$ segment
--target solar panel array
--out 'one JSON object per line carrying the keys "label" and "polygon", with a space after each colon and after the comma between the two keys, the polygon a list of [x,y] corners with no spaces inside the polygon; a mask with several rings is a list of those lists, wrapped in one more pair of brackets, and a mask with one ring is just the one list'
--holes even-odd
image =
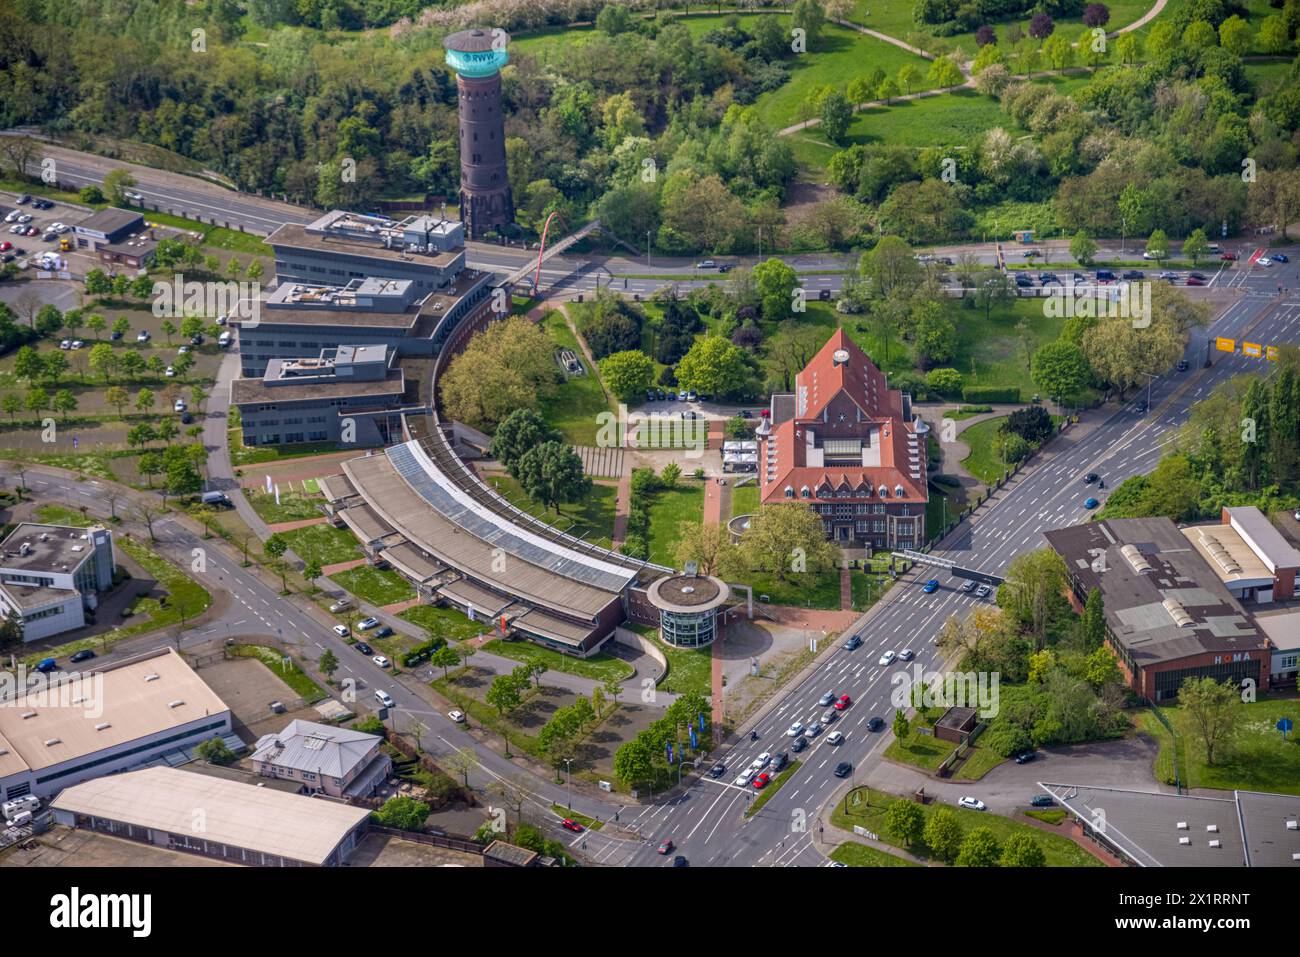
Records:
{"label": "solar panel array", "polygon": [[482,516],[454,497],[429,474],[406,443],[386,448],[386,453],[393,466],[415,491],[447,519],[477,538],[522,560],[572,580],[581,582],[616,594],[624,588],[632,574],[621,576],[590,566],[547,549],[510,531]]}

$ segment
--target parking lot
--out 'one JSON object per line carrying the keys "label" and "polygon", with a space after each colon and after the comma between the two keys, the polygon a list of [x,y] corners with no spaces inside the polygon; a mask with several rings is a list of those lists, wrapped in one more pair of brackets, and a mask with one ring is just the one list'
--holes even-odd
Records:
{"label": "parking lot", "polygon": [[91,215],[89,210],[39,198],[19,202],[26,194],[6,194],[0,195],[0,263],[14,262],[21,268],[33,268],[38,264],[33,260],[45,253],[61,254],[59,266],[84,274],[93,260],[89,255],[75,253],[75,249],[62,250],[62,245],[76,246],[71,240],[72,226]]}

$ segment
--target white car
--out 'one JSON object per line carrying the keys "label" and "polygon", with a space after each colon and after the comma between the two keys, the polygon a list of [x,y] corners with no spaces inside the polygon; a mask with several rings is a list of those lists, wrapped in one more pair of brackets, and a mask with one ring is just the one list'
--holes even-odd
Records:
{"label": "white car", "polygon": [[1262,257],[1256,261],[1258,266],[1267,267],[1271,267],[1273,264],[1273,260],[1268,257]]}
{"label": "white car", "polygon": [[882,666],[888,666],[895,660],[896,656],[895,652],[891,650],[884,653],[878,660],[878,664]]}
{"label": "white car", "polygon": [[174,377],[176,374],[174,367],[170,366],[167,366],[164,373],[165,377]]}
{"label": "white car", "polygon": [[734,779],[733,784],[737,786],[745,786],[749,784],[757,772],[757,769],[752,767],[743,771]]}
{"label": "white car", "polygon": [[16,222],[23,224],[27,224],[31,222],[33,218],[31,214],[23,213],[18,216]]}
{"label": "white car", "polygon": [[841,744],[844,740],[844,736],[840,731],[836,731],[829,734],[826,738],[826,745],[836,746]]}
{"label": "white car", "polygon": [[988,597],[991,592],[991,590],[988,585],[981,584],[977,589],[976,592],[977,597],[982,599]]}
{"label": "white car", "polygon": [[914,657],[914,652],[910,649],[905,649],[898,654],[901,661],[911,661]]}
{"label": "white car", "polygon": [[177,399],[174,404],[174,411],[178,413],[185,412],[187,409],[187,405],[183,399]]}
{"label": "white car", "polygon": [[9,212],[5,217],[4,221],[7,223],[15,223],[21,214],[20,210],[15,209]]}
{"label": "white car", "polygon": [[79,339],[73,339],[69,347],[73,350],[78,350],[84,347],[84,341]]}
{"label": "white car", "polygon": [[372,629],[378,626],[380,622],[376,617],[368,617],[357,623],[357,629],[360,631],[364,631]]}
{"label": "white car", "polygon": [[332,629],[335,634],[341,637],[346,637],[350,635],[350,631],[346,625],[340,624],[332,627]]}
{"label": "white car", "polygon": [[957,803],[959,807],[980,811],[984,811],[988,809],[985,803],[971,796],[962,796]]}
{"label": "white car", "polygon": [[449,719],[456,723],[465,723],[466,719],[464,713],[458,710],[453,710],[448,713]]}
{"label": "white car", "polygon": [[390,660],[386,656],[377,654],[372,657],[372,661],[378,666],[385,669],[389,668],[391,664]]}
{"label": "white car", "polygon": [[142,343],[148,342],[151,337],[150,332],[143,330],[137,334],[137,342]]}
{"label": "white car", "polygon": [[71,349],[71,340],[65,339],[60,342],[59,348],[62,350],[67,350]]}
{"label": "white car", "polygon": [[786,735],[790,737],[797,737],[801,735],[804,730],[804,726],[800,722],[796,722],[787,729]]}
{"label": "white car", "polygon": [[1142,258],[1145,260],[1157,260],[1163,258],[1147,251],[1142,252]]}
{"label": "white car", "polygon": [[750,767],[755,771],[760,770],[768,765],[771,760],[771,755],[767,752],[763,752],[752,762]]}

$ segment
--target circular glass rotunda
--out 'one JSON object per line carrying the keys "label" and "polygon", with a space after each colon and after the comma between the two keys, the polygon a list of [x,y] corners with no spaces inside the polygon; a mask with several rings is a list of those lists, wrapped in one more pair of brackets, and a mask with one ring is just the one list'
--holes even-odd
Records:
{"label": "circular glass rotunda", "polygon": [[660,613],[660,634],[663,640],[677,647],[699,647],[711,644],[717,636],[718,613],[730,598],[729,588],[725,582],[712,576],[686,574],[661,578],[652,583],[647,592],[648,599]]}

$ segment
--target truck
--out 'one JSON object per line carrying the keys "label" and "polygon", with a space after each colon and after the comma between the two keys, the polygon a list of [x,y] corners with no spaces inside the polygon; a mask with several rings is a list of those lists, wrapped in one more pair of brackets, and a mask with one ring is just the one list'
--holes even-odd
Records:
{"label": "truck", "polygon": [[59,251],[66,252],[72,251],[72,241],[68,236],[64,236],[59,239]]}

